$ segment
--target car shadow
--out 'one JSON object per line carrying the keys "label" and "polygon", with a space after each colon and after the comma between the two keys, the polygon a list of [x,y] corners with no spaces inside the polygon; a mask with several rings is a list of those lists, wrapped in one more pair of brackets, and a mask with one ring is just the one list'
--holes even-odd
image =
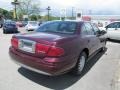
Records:
{"label": "car shadow", "polygon": [[120,43],[120,40],[111,40],[113,39],[109,40],[109,42],[118,43]]}
{"label": "car shadow", "polygon": [[18,32],[14,32],[2,33],[5,34],[17,34],[21,32],[19,30]]}
{"label": "car shadow", "polygon": [[89,72],[90,68],[91,70],[92,68],[96,63],[104,54],[107,50],[107,47],[106,50],[103,52],[97,53],[92,59],[87,62],[85,68],[80,76],[71,75],[70,73],[65,74],[63,75],[51,77],[52,76],[47,76],[39,74],[35,72],[33,72],[24,68],[22,68],[22,67],[18,69],[18,71],[21,75],[34,82],[45,87],[56,90],[63,90],[71,86],[77,82],[78,81]]}

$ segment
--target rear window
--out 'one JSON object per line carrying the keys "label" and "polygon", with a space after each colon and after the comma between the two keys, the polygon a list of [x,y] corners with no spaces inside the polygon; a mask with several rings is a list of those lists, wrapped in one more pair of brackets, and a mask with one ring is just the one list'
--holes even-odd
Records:
{"label": "rear window", "polygon": [[33,25],[37,25],[39,23],[35,22],[29,22],[29,24]]}
{"label": "rear window", "polygon": [[15,24],[13,25],[17,24],[13,21],[6,21],[5,24]]}
{"label": "rear window", "polygon": [[72,22],[62,21],[56,21],[52,22],[48,22],[41,25],[37,30],[37,32],[45,32],[58,33],[70,34],[74,34],[76,30],[77,24],[76,22]]}

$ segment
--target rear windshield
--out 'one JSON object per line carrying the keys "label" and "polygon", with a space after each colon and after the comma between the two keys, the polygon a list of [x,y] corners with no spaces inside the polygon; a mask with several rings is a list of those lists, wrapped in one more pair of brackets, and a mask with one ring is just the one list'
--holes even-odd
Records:
{"label": "rear windshield", "polygon": [[17,24],[13,21],[6,21],[5,24]]}
{"label": "rear windshield", "polygon": [[37,25],[39,23],[35,22],[29,22],[29,24],[33,25]]}
{"label": "rear windshield", "polygon": [[77,23],[75,22],[59,21],[56,21],[52,22],[48,22],[41,25],[37,30],[37,32],[44,32],[57,33],[70,34],[74,34],[75,30],[76,32]]}

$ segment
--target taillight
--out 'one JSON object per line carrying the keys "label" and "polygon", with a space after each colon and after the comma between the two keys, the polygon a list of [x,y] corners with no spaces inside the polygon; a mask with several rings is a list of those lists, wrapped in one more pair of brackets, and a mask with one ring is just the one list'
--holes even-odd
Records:
{"label": "taillight", "polygon": [[64,54],[64,50],[61,48],[53,46],[46,45],[38,43],[37,43],[35,48],[35,52],[38,54],[46,54],[48,56],[53,57],[56,56],[54,57],[60,56]]}
{"label": "taillight", "polygon": [[12,38],[11,41],[12,46],[16,48],[18,48],[18,39],[16,38]]}
{"label": "taillight", "polygon": [[35,52],[37,53],[41,53],[46,54],[48,51],[50,47],[51,46],[43,45],[45,44],[36,43]]}
{"label": "taillight", "polygon": [[52,46],[49,51],[47,55],[50,56],[62,56],[64,54],[64,50],[63,49],[58,47],[54,47]]}

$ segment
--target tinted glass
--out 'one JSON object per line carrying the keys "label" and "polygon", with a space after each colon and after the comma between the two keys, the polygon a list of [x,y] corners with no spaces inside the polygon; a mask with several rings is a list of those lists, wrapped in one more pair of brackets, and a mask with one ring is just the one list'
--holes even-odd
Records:
{"label": "tinted glass", "polygon": [[82,35],[88,35],[88,33],[86,29],[85,25],[82,25],[81,32]]}
{"label": "tinted glass", "polygon": [[5,24],[17,24],[13,21],[5,21]]}
{"label": "tinted glass", "polygon": [[116,23],[112,23],[107,26],[107,28],[120,28],[120,23],[118,22],[114,22]]}
{"label": "tinted glass", "polygon": [[77,23],[75,22],[59,21],[56,21],[52,22],[48,22],[41,25],[37,30],[37,32],[45,32],[58,33],[72,34],[76,31],[76,29]]}
{"label": "tinted glass", "polygon": [[35,22],[29,22],[29,24],[33,25],[37,25],[39,23]]}
{"label": "tinted glass", "polygon": [[118,22],[118,28],[120,28],[120,22]]}
{"label": "tinted glass", "polygon": [[94,35],[95,34],[92,27],[90,23],[85,23],[85,27],[87,31],[88,35]]}
{"label": "tinted glass", "polygon": [[94,24],[91,24],[94,30],[95,34],[96,34],[100,31],[98,27]]}

